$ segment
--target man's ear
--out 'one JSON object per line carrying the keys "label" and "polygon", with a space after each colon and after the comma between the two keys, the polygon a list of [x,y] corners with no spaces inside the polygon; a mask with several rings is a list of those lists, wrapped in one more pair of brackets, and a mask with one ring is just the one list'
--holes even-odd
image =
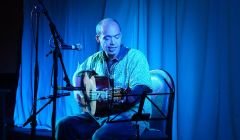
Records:
{"label": "man's ear", "polygon": [[100,43],[99,36],[100,35],[96,35],[96,39],[97,43]]}

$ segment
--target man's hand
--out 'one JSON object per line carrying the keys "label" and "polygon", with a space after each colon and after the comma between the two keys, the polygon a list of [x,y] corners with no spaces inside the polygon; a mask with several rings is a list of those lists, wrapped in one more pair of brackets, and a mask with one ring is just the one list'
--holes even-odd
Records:
{"label": "man's hand", "polygon": [[85,90],[81,91],[76,91],[74,92],[74,96],[78,104],[82,107],[83,107],[83,111],[90,112],[92,113],[90,114],[94,114],[96,109],[96,103],[95,101],[91,101],[90,103],[89,97],[91,93],[91,91],[96,91],[96,84],[95,77],[93,76],[89,77],[88,73],[86,72],[85,72],[80,76],[75,77],[74,82],[75,80],[75,86],[78,87],[84,86]]}

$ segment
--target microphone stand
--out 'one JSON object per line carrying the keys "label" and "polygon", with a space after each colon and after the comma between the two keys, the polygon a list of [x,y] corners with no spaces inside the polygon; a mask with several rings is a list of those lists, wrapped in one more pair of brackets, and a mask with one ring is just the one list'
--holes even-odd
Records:
{"label": "microphone stand", "polygon": [[42,6],[43,10],[43,12],[49,22],[49,24],[50,30],[54,40],[54,44],[55,46],[53,52],[53,74],[54,78],[53,83],[53,96],[52,100],[53,104],[52,121],[52,139],[54,140],[55,138],[55,133],[56,115],[56,102],[57,94],[58,86],[57,88],[58,82],[57,84],[58,76],[58,56],[60,59],[60,61],[63,68],[64,74],[65,75],[64,79],[67,83],[67,86],[71,86],[69,78],[67,77],[66,70],[63,64],[62,55],[59,46],[59,42],[63,44],[63,41],[58,32],[47,11],[47,10],[43,4],[40,0],[37,0],[40,5]]}
{"label": "microphone stand", "polygon": [[[49,15],[47,10],[43,4],[40,0],[37,0],[38,5],[34,7],[36,7],[40,8],[43,12],[49,23],[50,30],[54,40],[54,44],[55,46],[53,52],[52,50],[53,58],[53,73],[54,78],[53,83],[53,96],[51,96],[50,100],[38,111],[36,111],[37,95],[37,86],[34,86],[34,109],[33,113],[27,120],[24,124],[23,126],[27,125],[31,120],[32,122],[32,129],[31,133],[32,137],[33,140],[36,133],[36,116],[46,105],[51,103],[52,101],[53,103],[52,122],[52,139],[55,140],[55,133],[56,113],[56,98],[60,97],[59,96],[58,92],[57,94],[58,86],[58,81],[57,83],[58,77],[58,57],[60,60],[60,62],[62,66],[64,74],[64,80],[65,80],[67,84],[65,85],[68,87],[73,88],[67,75],[65,67],[63,61],[61,52],[59,47],[59,43],[64,44],[64,43],[60,35],[56,29],[56,27],[52,21]],[[38,75],[38,70],[36,70],[35,74]],[[36,83],[35,81],[36,85],[37,83],[38,78],[34,78],[36,79]],[[38,27],[38,22],[39,20],[37,18],[37,25]],[[37,40],[36,42],[38,45],[38,40],[36,39]],[[36,65],[36,68],[38,68],[38,65]],[[38,34],[36,37],[38,38]],[[36,50],[37,52],[37,48],[36,46]]]}
{"label": "microphone stand", "polygon": [[36,31],[35,36],[35,58],[34,75],[34,91],[33,100],[32,113],[31,124],[30,122],[31,126],[31,140],[34,140],[36,135],[36,127],[37,123],[36,118],[37,110],[36,112],[37,104],[37,95],[39,79],[39,73],[38,56],[38,44],[39,28],[39,19],[40,15],[38,10],[36,6],[35,5],[32,11],[32,15],[34,13],[36,14],[35,21],[36,19],[35,27]]}

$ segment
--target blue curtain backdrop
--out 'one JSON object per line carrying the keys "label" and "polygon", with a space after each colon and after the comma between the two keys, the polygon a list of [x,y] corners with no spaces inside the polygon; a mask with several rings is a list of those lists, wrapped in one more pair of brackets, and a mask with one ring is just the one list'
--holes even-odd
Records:
{"label": "blue curtain backdrop", "polygon": [[[69,77],[71,78],[78,64],[90,55],[100,49],[95,40],[95,26],[99,20],[105,17],[111,17],[117,19],[122,26],[123,40],[124,44],[129,47],[139,49],[146,55],[151,69],[163,68],[171,74],[176,84],[176,96],[174,112],[173,135],[173,140],[199,140],[206,139],[211,140],[215,139],[224,140],[240,140],[240,105],[239,101],[240,97],[239,91],[240,67],[239,57],[240,51],[240,2],[237,0],[50,0],[43,0],[51,18],[55,24],[65,43],[70,44],[81,43],[84,48],[80,51],[62,51],[64,63]],[[34,1],[30,0],[24,0],[24,22],[22,44],[22,56],[19,81],[17,92],[15,112],[14,117],[15,125],[22,126],[26,119],[30,116],[33,102],[35,53],[35,13],[31,12],[34,6]],[[54,91],[51,87],[52,65],[53,64],[52,55],[46,57],[46,55],[51,49],[49,46],[49,40],[51,36],[50,30],[45,16],[41,13],[39,28],[39,50],[38,54],[39,72],[38,97],[48,96]],[[75,114],[79,112],[75,104],[72,94],[70,96],[57,99],[57,120],[64,116]],[[51,128],[52,103],[37,115],[38,128]],[[59,86],[64,86],[62,67],[59,64],[58,83]],[[48,101],[42,100],[37,102],[38,109]]]}

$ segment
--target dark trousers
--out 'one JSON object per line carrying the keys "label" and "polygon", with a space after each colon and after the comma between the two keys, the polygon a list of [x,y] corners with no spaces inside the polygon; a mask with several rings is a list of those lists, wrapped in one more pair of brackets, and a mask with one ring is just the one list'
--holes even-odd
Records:
{"label": "dark trousers", "polygon": [[57,123],[56,130],[56,140],[85,140],[87,139],[100,140],[125,139],[123,140],[130,139],[136,139],[136,133],[137,135],[136,127],[133,122],[125,122],[105,123],[101,125],[96,121],[94,117],[87,113],[83,113],[77,116],[69,116],[61,120]]}

